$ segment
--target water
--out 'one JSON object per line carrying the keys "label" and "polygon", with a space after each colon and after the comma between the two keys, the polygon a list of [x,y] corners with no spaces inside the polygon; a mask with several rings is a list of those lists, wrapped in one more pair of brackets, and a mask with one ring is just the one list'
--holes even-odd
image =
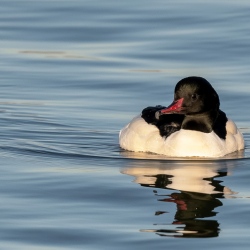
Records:
{"label": "water", "polygon": [[[183,249],[187,246],[191,249],[249,249],[250,148],[249,56],[250,46],[250,3],[246,1],[153,1],[76,1],[27,1],[1,0],[0,17],[0,112],[0,171],[0,249],[140,249],[165,248]],[[199,75],[208,79],[220,95],[222,109],[233,119],[244,134],[246,145],[245,152],[218,160],[197,161],[171,160],[157,155],[128,153],[120,149],[118,143],[118,131],[146,106],[161,104],[166,105],[172,101],[174,85],[182,78],[191,75]]]}

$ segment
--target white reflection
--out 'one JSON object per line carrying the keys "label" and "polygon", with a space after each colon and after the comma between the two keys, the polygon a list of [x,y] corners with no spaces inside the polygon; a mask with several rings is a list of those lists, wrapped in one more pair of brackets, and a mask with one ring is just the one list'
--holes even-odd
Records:
{"label": "white reflection", "polygon": [[[215,217],[218,212],[215,211],[216,208],[223,206],[222,202],[223,198],[231,198],[235,193],[229,187],[223,186],[222,178],[230,174],[235,165],[234,161],[173,161],[137,160],[128,166],[120,170],[124,174],[134,176],[134,182],[139,184],[144,187],[150,187],[154,188],[154,193],[159,202],[164,202],[165,205],[176,203],[176,212],[174,216],[174,221],[167,223],[153,224],[158,229],[141,229],[140,232],[153,232],[161,236],[176,237],[218,237],[220,232],[218,220],[212,220],[207,218]],[[154,216],[160,216],[164,218],[165,211],[158,210],[154,212]],[[158,195],[159,189],[169,190],[170,194]]]}
{"label": "white reflection", "polygon": [[163,162],[158,163],[144,162],[145,166],[138,166],[136,165],[124,168],[120,171],[124,174],[130,175],[135,177],[134,182],[145,185],[152,186],[156,187],[158,180],[164,176],[166,180],[165,182],[165,186],[161,186],[160,188],[164,188],[173,189],[181,191],[198,192],[198,193],[211,194],[220,193],[222,192],[227,195],[231,195],[235,193],[227,187],[223,187],[219,188],[218,183],[213,180],[214,177],[221,175],[220,172],[222,172],[222,175],[228,175],[230,170],[233,166],[225,162],[216,162],[218,163],[210,162],[179,162],[175,163],[173,160],[173,163],[168,163],[167,165]]}

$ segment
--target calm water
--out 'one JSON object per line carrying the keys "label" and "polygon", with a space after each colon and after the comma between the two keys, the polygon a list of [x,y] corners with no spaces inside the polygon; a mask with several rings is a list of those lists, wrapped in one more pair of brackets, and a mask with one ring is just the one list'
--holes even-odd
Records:
{"label": "calm water", "polygon": [[[250,5],[249,1],[162,1],[115,0],[101,1],[87,0],[57,1],[0,0],[0,147],[0,249],[135,249],[140,250],[161,248],[176,249],[239,249],[249,249],[250,219],[250,87],[249,83],[250,73]],[[220,95],[222,109],[233,119],[244,134],[246,145],[245,152],[218,160],[197,161],[173,160],[151,154],[136,154],[125,152],[118,147],[118,131],[146,106],[161,104],[166,105],[172,101],[174,85],[182,78],[191,75],[199,75],[208,79]]]}

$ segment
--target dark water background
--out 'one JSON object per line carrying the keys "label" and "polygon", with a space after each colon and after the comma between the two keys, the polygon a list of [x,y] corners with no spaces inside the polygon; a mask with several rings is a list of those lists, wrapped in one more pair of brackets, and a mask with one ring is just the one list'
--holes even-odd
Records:
{"label": "dark water background", "polygon": [[[236,1],[146,1],[118,1],[72,0],[28,1],[0,0],[0,129],[0,249],[7,249],[153,249],[158,248],[187,249],[249,249],[250,197],[250,99],[250,1]],[[182,78],[191,75],[199,75],[208,79],[220,95],[222,109],[233,119],[244,134],[246,145],[245,151],[234,159],[225,159],[210,161],[188,161],[172,160],[146,154],[130,154],[121,150],[118,144],[118,131],[146,106],[161,104],[166,105],[172,101],[174,85]]]}

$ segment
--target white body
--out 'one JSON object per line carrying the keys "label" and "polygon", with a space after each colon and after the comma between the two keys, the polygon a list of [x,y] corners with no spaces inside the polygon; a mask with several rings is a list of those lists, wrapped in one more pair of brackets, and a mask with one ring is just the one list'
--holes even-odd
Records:
{"label": "white body", "polygon": [[210,133],[205,133],[197,131],[187,130],[182,129],[172,134],[166,138],[161,136],[157,127],[146,122],[141,116],[137,116],[126,126],[120,131],[119,140],[120,146],[126,150],[138,152],[150,152],[165,155],[171,157],[221,157],[230,153],[240,150],[244,148],[244,140],[242,135],[232,120],[228,120],[226,124],[227,135],[226,136],[226,140],[219,138],[213,131]]}

